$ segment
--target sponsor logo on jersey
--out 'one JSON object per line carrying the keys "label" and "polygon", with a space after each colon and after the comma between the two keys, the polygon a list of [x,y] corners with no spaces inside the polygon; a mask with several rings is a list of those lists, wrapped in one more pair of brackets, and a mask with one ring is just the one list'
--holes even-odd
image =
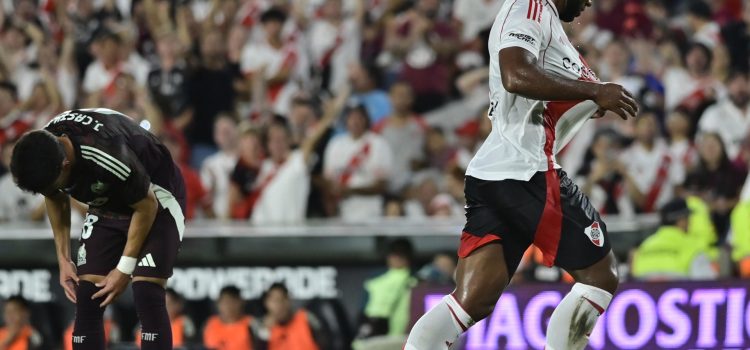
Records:
{"label": "sponsor logo on jersey", "polygon": [[93,193],[100,194],[104,193],[108,188],[108,185],[100,181],[95,182],[97,183],[92,184],[90,188]]}
{"label": "sponsor logo on jersey", "polygon": [[79,247],[77,257],[77,266],[80,266],[86,264],[86,254],[85,244],[83,244]]}
{"label": "sponsor logo on jersey", "polygon": [[585,228],[584,233],[586,234],[593,244],[599,247],[603,247],[604,243],[604,237],[600,228],[598,221],[594,221],[589,227]]}
{"label": "sponsor logo on jersey", "polygon": [[599,80],[594,71],[589,68],[586,63],[579,60],[575,60],[568,57],[562,59],[562,64],[564,68],[580,77],[582,79],[588,81],[597,81]]}
{"label": "sponsor logo on jersey", "polygon": [[508,34],[508,36],[525,42],[531,44],[535,44],[536,40],[536,39],[529,35],[525,34],[511,32],[511,33]]}

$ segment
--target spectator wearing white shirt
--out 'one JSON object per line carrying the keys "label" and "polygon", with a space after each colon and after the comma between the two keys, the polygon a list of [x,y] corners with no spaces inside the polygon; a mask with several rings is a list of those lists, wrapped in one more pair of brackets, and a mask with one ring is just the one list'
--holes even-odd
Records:
{"label": "spectator wearing white shirt", "polygon": [[621,160],[627,172],[635,182],[626,186],[628,194],[639,212],[648,213],[653,212],[673,198],[674,187],[681,184],[680,174],[675,171],[676,167],[672,164],[678,161],[671,158],[669,146],[659,134],[656,117],[653,113],[645,113],[637,118],[635,141],[622,155]]}
{"label": "spectator wearing white shirt", "polygon": [[453,4],[453,17],[460,22],[462,30],[461,39],[464,43],[469,42],[477,38],[480,32],[491,27],[494,20],[503,4],[504,0],[456,0]]}
{"label": "spectator wearing white shirt", "polygon": [[320,9],[320,17],[312,22],[307,32],[307,36],[313,65],[318,70],[322,80],[322,88],[331,91],[338,92],[347,85],[348,75],[347,68],[353,63],[358,62],[362,36],[361,27],[365,9],[363,1],[357,1],[357,8],[355,14],[348,18],[344,15],[341,0],[325,0]]}
{"label": "spectator wearing white shirt", "polygon": [[[287,19],[287,14],[280,9],[273,7],[264,12],[261,18],[264,33],[263,37],[249,43],[243,48],[240,64],[241,71],[246,77],[253,90],[256,99],[268,105],[273,112],[282,115],[287,115],[293,97],[300,89],[300,85],[308,80],[308,62],[304,51],[300,50],[298,38],[294,35],[284,37],[282,30]],[[259,84],[252,84],[258,81],[262,82]]]}
{"label": "spectator wearing white shirt", "polygon": [[746,73],[738,72],[734,72],[729,77],[727,83],[727,97],[721,100],[716,104],[708,108],[704,113],[699,123],[699,130],[702,132],[716,132],[721,136],[722,140],[726,146],[729,158],[733,160],[738,157],[743,141],[750,136],[750,84]]}
{"label": "spectator wearing white shirt", "polygon": [[292,136],[286,119],[280,118],[274,119],[266,130],[266,145],[268,157],[262,163],[249,198],[251,211],[251,220],[253,224],[286,224],[300,222],[304,220],[306,213],[310,183],[310,159],[316,145],[332,123],[343,105],[347,95],[343,94],[338,97],[336,101],[327,103],[323,117],[312,134],[305,139],[298,149],[292,149]]}
{"label": "spectator wearing white shirt", "polygon": [[[41,221],[45,218],[45,212],[44,197],[41,195],[23,191],[16,185],[10,172],[0,176],[0,193],[3,193],[0,197],[0,223],[7,222],[18,222]],[[0,161],[5,169],[9,168],[14,143],[7,143],[2,149]]]}
{"label": "spectator wearing white shirt", "polygon": [[84,75],[82,84],[83,92],[88,95],[101,91],[105,94],[112,89],[118,77],[123,74],[128,74],[134,77],[139,86],[144,86],[149,68],[147,63],[135,53],[130,52],[125,41],[121,36],[107,29],[103,29],[100,33],[97,34],[91,46],[95,59],[87,68]]}
{"label": "spectator wearing white shirt", "polygon": [[687,11],[687,21],[688,27],[692,34],[693,40],[705,45],[710,48],[714,48],[722,42],[721,31],[721,27],[712,19],[713,15],[710,5],[703,0],[692,0],[688,2]]}
{"label": "spectator wearing white shirt", "polygon": [[216,218],[223,219],[229,218],[229,179],[237,161],[236,147],[238,134],[237,131],[237,122],[233,117],[227,114],[219,114],[215,120],[213,133],[215,142],[219,150],[215,153],[204,160],[200,173],[202,183],[212,201],[212,205],[213,213]]}
{"label": "spectator wearing white shirt", "polygon": [[384,195],[386,191],[388,179],[391,174],[393,156],[390,147],[384,138],[369,131],[369,118],[366,110],[363,106],[359,105],[349,110],[346,117],[347,133],[334,138],[327,147],[324,158],[324,174],[328,181],[331,197],[338,202],[340,216],[345,220],[358,221],[382,217],[384,212]]}
{"label": "spectator wearing white shirt", "polygon": [[662,78],[665,91],[665,106],[668,112],[680,106],[691,112],[699,110],[706,104],[711,103],[717,96],[721,96],[724,92],[722,84],[711,75],[713,56],[711,49],[702,43],[693,43],[683,57],[685,67],[668,67]]}

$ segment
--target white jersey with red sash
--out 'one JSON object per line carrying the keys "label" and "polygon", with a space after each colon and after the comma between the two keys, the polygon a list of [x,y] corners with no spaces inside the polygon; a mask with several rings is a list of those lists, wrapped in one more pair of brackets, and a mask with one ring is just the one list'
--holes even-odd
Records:
{"label": "white jersey with red sash", "polygon": [[469,164],[466,174],[479,179],[494,181],[510,179],[528,181],[538,172],[546,172],[546,203],[536,233],[534,244],[552,257],[557,250],[562,222],[560,199],[560,185],[557,173],[551,170],[561,168],[554,157],[594,114],[599,107],[592,101],[543,101],[531,99],[509,92],[503,87],[499,51],[511,47],[525,49],[537,59],[537,66],[549,74],[569,79],[598,82],[598,78],[569,40],[560,20],[558,10],[551,0],[505,0],[491,28],[488,48],[490,60],[489,84],[490,88],[490,109],[488,115],[492,122],[492,131]]}
{"label": "white jersey with red sash", "polygon": [[308,61],[304,51],[300,49],[299,34],[293,33],[283,39],[285,44],[279,48],[270,45],[265,38],[259,39],[245,46],[243,50],[240,62],[240,68],[243,74],[255,74],[264,69],[264,78],[269,79],[275,76],[284,69],[292,69],[289,78],[285,81],[266,85],[266,98],[274,113],[283,115],[287,114],[293,97],[300,89],[300,84],[307,81],[309,77],[308,70]]}
{"label": "white jersey with red sash", "polygon": [[[392,155],[390,147],[381,136],[368,132],[357,139],[352,138],[349,134],[339,136],[332,140],[326,149],[324,160],[324,173],[326,178],[344,188],[355,189],[373,186],[379,181],[387,179],[391,172]],[[383,215],[383,197],[379,195],[354,195],[343,199],[340,203],[340,211],[342,218],[349,220],[356,220],[376,218]]]}
{"label": "white jersey with red sash", "polygon": [[287,158],[282,164],[278,164],[269,159],[263,160],[256,184],[252,193],[258,197],[253,206],[251,220],[255,224],[276,224],[297,223],[303,221],[306,213],[310,182],[308,166],[305,162],[304,155],[301,151],[297,150],[291,152]]}
{"label": "white jersey with red sash", "polygon": [[680,183],[680,175],[673,164],[681,160],[672,159],[669,148],[663,140],[656,140],[650,150],[645,148],[641,143],[635,143],[628,148],[622,155],[622,161],[626,165],[628,173],[633,178],[638,189],[646,198],[644,204],[640,209],[644,212],[654,212],[673,197],[673,188]]}

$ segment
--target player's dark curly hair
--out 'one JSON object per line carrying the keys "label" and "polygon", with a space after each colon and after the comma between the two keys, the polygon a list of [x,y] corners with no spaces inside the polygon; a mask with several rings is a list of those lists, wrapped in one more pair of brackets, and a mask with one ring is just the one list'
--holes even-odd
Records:
{"label": "player's dark curly hair", "polygon": [[16,144],[13,151],[11,160],[10,169],[16,183],[21,189],[35,193],[39,193],[49,188],[59,176],[62,170],[62,164],[65,157],[64,149],[62,145],[54,135],[47,131],[43,130],[36,130],[28,133],[21,137]]}

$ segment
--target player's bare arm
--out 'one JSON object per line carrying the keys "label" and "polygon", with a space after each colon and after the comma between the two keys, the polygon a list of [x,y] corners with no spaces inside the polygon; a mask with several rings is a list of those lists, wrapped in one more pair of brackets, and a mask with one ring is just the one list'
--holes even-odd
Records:
{"label": "player's bare arm", "polygon": [[625,120],[628,116],[635,117],[638,111],[638,107],[632,95],[620,85],[609,83],[596,83],[563,78],[546,72],[538,66],[536,57],[528,50],[518,47],[510,47],[501,50],[499,54],[502,82],[507,91],[530,99],[548,101],[559,101],[592,100],[604,110],[614,112]]}
{"label": "player's bare arm", "polygon": [[[158,204],[156,197],[153,191],[149,190],[146,197],[130,206],[134,211],[131,220],[128,232],[127,241],[122,256],[121,265],[123,261],[128,261],[134,268],[142,247],[150,231],[157,214]],[[103,289],[92,296],[92,300],[101,297],[106,296],[105,300],[99,305],[103,307],[113,302],[124,290],[130,280],[130,276],[127,272],[133,268],[124,268],[118,265],[118,267],[114,269],[102,280],[95,285]],[[121,271],[122,268],[127,271]]]}
{"label": "player's bare arm", "polygon": [[75,264],[72,262],[70,254],[70,244],[71,212],[69,195],[63,192],[58,192],[45,196],[45,202],[49,219],[53,232],[60,273],[60,283],[68,299],[75,303],[76,301],[76,287],[79,280],[76,270]]}

